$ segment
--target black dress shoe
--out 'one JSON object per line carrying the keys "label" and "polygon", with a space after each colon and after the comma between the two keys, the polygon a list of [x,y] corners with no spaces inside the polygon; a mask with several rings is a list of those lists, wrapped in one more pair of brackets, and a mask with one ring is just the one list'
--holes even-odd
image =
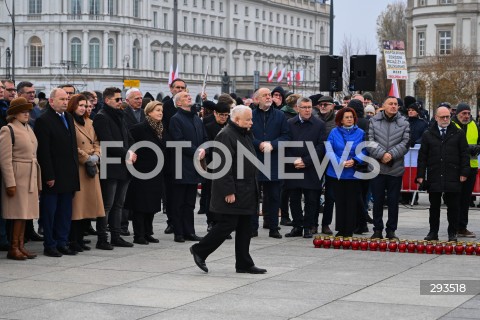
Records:
{"label": "black dress shoe", "polygon": [[277,229],[272,229],[274,230],[270,230],[269,234],[269,238],[270,237],[278,239],[281,239],[282,237],[282,236]]}
{"label": "black dress shoe", "polygon": [[204,238],[199,236],[198,236],[195,234],[191,234],[189,235],[185,235],[184,238],[185,240],[190,241],[200,241]]}
{"label": "black dress shoe", "polygon": [[83,242],[85,244],[90,244],[91,242],[91,240],[89,239],[84,239]]}
{"label": "black dress shoe", "polygon": [[282,218],[280,222],[280,225],[287,226],[292,226],[292,221],[290,219],[286,218]]}
{"label": "black dress shoe", "polygon": [[59,252],[56,248],[45,248],[44,251],[44,255],[50,257],[62,257],[63,255],[63,254]]}
{"label": "black dress shoe", "polygon": [[382,231],[378,230],[376,231],[374,231],[373,236],[372,234],[371,239],[383,239],[383,235]]}
{"label": "black dress shoe", "polygon": [[[285,234],[285,237],[302,237],[303,231],[302,233],[302,229],[298,227],[294,227],[290,232]],[[311,235],[311,232],[310,233]]]}
{"label": "black dress shoe", "polygon": [[252,230],[251,237],[251,238],[258,237],[258,232],[259,231],[255,230],[253,232]]}
{"label": "black dress shoe", "polygon": [[129,236],[132,234],[128,231],[130,230],[121,230],[120,233],[121,236]]}
{"label": "black dress shoe", "polygon": [[85,251],[90,251],[91,249],[91,247],[86,245],[87,244],[80,244],[80,247]]}
{"label": "black dress shoe", "polygon": [[145,236],[145,240],[146,240],[151,243],[159,243],[159,239],[157,239],[150,235],[146,235],[148,236]]}
{"label": "black dress shoe", "polygon": [[70,249],[77,252],[82,252],[84,251],[82,247],[77,243],[75,242],[71,242],[69,246]]}
{"label": "black dress shoe", "polygon": [[365,225],[361,227],[357,227],[353,232],[355,234],[359,234],[368,233],[369,231],[367,224],[365,224]]}
{"label": "black dress shoe", "polygon": [[96,244],[96,248],[100,250],[112,250],[115,248],[107,241],[98,241]]}
{"label": "black dress shoe", "polygon": [[172,234],[174,231],[172,226],[171,225],[167,225],[166,229],[164,231],[165,234]]}
{"label": "black dress shoe", "polygon": [[246,269],[241,269],[237,268],[236,271],[238,273],[242,273],[259,274],[263,274],[267,272],[267,270],[265,269],[259,268],[254,265]]}
{"label": "black dress shoe", "polygon": [[391,239],[389,240],[396,239],[394,240],[399,240],[398,236],[395,233],[395,231],[386,231],[386,238]]}
{"label": "black dress shoe", "polygon": [[429,232],[425,238],[423,239],[429,241],[435,240],[439,240],[438,235],[438,233],[434,232]]}
{"label": "black dress shoe", "polygon": [[185,237],[184,239],[183,235],[175,235],[174,237],[174,241],[177,242],[181,242],[181,243],[185,242]]}
{"label": "black dress shoe", "polygon": [[90,224],[89,226],[86,231],[87,231],[88,235],[97,235],[97,231],[94,229],[93,228]]}
{"label": "black dress shoe", "polygon": [[311,231],[311,229],[307,228],[305,228],[304,231],[303,238],[312,238],[313,236],[313,235]]}
{"label": "black dress shoe", "polygon": [[448,241],[451,241],[456,242],[457,240],[457,234],[455,233],[449,233],[448,236]]}
{"label": "black dress shoe", "polygon": [[111,243],[112,246],[117,247],[132,247],[134,246],[133,243],[128,242],[123,239],[124,238],[119,237],[117,238],[112,238]]}
{"label": "black dress shoe", "polygon": [[32,229],[31,230],[28,236],[28,238],[29,240],[38,242],[43,241],[44,241],[44,237],[40,235]]}
{"label": "black dress shoe", "polygon": [[193,247],[194,246],[190,247],[190,251],[193,256],[195,264],[203,271],[207,273],[208,273],[208,269],[206,265],[205,260],[201,258],[198,254],[194,253]]}
{"label": "black dress shoe", "polygon": [[67,246],[59,246],[61,247],[57,247],[58,252],[59,252],[64,255],[77,255],[78,252],[71,249]]}
{"label": "black dress shoe", "polygon": [[148,242],[145,238],[136,238],[138,239],[134,239],[133,242],[134,243],[136,244],[147,245],[149,244],[149,240]]}

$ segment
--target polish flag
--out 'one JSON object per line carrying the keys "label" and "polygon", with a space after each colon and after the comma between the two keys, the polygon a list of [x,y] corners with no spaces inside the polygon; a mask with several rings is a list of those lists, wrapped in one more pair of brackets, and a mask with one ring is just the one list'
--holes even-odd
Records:
{"label": "polish flag", "polygon": [[277,68],[276,66],[273,70],[269,71],[268,75],[267,76],[267,80],[268,82],[272,82],[274,77],[276,73]]}
{"label": "polish flag", "polygon": [[295,81],[296,79],[297,83],[299,83],[304,81],[304,70],[301,70],[297,72],[295,76]]}
{"label": "polish flag", "polygon": [[277,78],[277,82],[279,83],[282,82],[283,79],[285,74],[286,68],[283,68],[282,70],[278,72]]}
{"label": "polish flag", "polygon": [[174,74],[173,69],[173,65],[171,65],[170,68],[169,74],[168,85],[170,85],[174,80],[178,78],[178,64],[177,66]]}
{"label": "polish flag", "polygon": [[396,79],[392,79],[391,87],[389,92],[389,96],[394,96],[392,97],[400,98],[398,87],[398,84]]}
{"label": "polish flag", "polygon": [[293,71],[289,71],[287,74],[287,82],[288,86],[291,86],[293,81]]}

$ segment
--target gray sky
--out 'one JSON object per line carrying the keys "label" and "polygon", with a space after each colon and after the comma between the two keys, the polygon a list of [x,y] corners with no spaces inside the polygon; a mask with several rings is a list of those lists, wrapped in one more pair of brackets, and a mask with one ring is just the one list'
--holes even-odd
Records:
{"label": "gray sky", "polygon": [[334,0],[334,13],[335,17],[334,24],[334,54],[337,55],[340,53],[340,49],[344,36],[351,36],[352,39],[358,39],[366,44],[366,47],[370,49],[367,53],[374,54],[378,54],[377,50],[376,33],[376,21],[379,14],[384,11],[388,4],[396,1],[394,0]]}

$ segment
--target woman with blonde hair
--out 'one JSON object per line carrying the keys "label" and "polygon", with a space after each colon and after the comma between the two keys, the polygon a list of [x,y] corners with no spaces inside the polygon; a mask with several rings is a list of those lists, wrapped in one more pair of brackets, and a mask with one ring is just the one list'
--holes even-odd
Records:
{"label": "woman with blonde hair", "polygon": [[10,246],[8,251],[7,258],[15,260],[35,259],[36,254],[31,253],[24,248],[24,240],[26,220],[39,219],[39,190],[41,190],[41,171],[36,157],[38,143],[32,128],[28,125],[29,113],[34,106],[22,97],[12,100],[7,111],[7,120],[9,124],[0,130],[0,167],[3,180],[1,188],[2,216],[9,221],[10,233]]}
{"label": "woman with blonde hair", "polygon": [[100,145],[93,127],[93,122],[86,111],[87,109],[87,98],[83,95],[77,94],[72,96],[68,103],[67,112],[71,113],[74,119],[78,151],[80,186],[80,190],[75,193],[72,205],[72,222],[70,232],[70,249],[79,252],[86,250],[91,250],[89,246],[85,245],[83,238],[84,234],[85,219],[92,219],[105,216],[104,208],[98,171],[98,165],[100,158]]}

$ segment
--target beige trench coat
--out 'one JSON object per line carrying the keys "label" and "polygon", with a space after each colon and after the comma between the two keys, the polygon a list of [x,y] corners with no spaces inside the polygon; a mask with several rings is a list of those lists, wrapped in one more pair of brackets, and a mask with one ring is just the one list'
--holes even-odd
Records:
{"label": "beige trench coat", "polygon": [[98,173],[94,178],[89,177],[86,172],[85,163],[90,155],[97,154],[100,158],[100,145],[93,127],[93,120],[86,118],[84,127],[75,121],[75,125],[77,141],[79,165],[80,191],[77,191],[73,199],[73,203],[72,220],[90,219],[98,217],[105,216],[104,208],[100,184],[99,175]]}
{"label": "beige trench coat", "polygon": [[[39,190],[41,190],[41,174],[39,165],[36,156],[38,143],[35,135],[31,127],[27,124],[23,124],[19,121],[15,119],[9,124],[14,132],[14,145],[12,146],[11,132],[7,126],[2,127],[0,131],[0,168],[2,176],[1,194],[2,208],[2,215],[4,219],[37,219],[39,216]],[[13,197],[9,197],[6,193],[6,187],[11,187],[16,186],[16,192]]]}

